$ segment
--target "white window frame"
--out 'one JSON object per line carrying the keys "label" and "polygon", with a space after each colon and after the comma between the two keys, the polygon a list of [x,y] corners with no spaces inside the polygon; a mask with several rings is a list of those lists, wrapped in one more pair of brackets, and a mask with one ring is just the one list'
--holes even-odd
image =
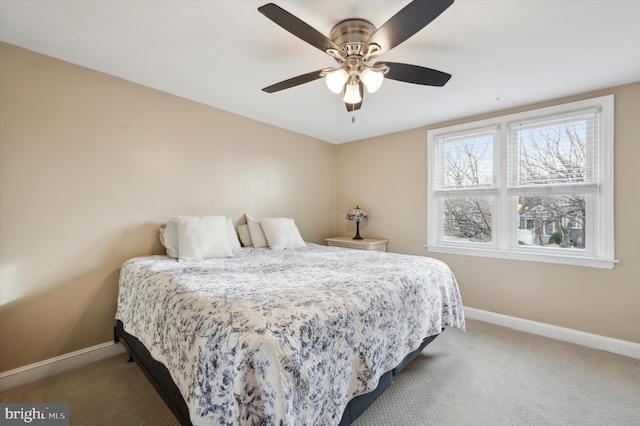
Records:
{"label": "white window frame", "polygon": [[[467,123],[430,130],[427,135],[428,152],[427,195],[427,249],[432,252],[489,257],[507,259],[581,266],[612,269],[615,265],[614,244],[614,95],[600,97]],[[518,226],[518,216],[511,213],[517,210],[516,197],[509,193],[507,178],[508,146],[508,123],[571,113],[577,111],[594,108],[599,110],[599,135],[597,173],[597,191],[587,195],[587,221],[585,225],[585,234],[588,241],[588,250],[577,249],[521,246],[514,244]],[[483,243],[460,241],[449,241],[444,238],[442,199],[442,191],[436,191],[436,166],[441,163],[436,148],[438,138],[471,132],[477,129],[498,127],[497,149],[499,153],[497,176],[497,190],[487,191],[487,196],[493,197],[492,226],[492,243]]]}

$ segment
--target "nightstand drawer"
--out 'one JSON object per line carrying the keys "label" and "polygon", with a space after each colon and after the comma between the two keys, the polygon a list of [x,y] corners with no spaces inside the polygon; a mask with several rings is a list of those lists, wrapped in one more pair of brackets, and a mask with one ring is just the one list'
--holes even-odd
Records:
{"label": "nightstand drawer", "polygon": [[378,239],[370,239],[366,238],[361,240],[355,240],[351,237],[336,237],[332,238],[328,238],[325,240],[329,246],[341,247],[360,250],[379,251],[386,252],[386,248],[388,240]]}

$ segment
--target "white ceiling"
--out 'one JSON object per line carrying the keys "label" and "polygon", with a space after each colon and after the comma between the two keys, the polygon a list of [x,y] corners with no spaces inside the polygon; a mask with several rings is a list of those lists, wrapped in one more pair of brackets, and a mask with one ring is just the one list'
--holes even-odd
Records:
{"label": "white ceiling", "polygon": [[[84,0],[0,0],[0,40],[25,48],[332,143],[341,143],[418,127],[462,117],[622,84],[640,81],[640,0],[457,0],[442,15],[410,39],[378,59],[431,67],[454,75],[442,89],[386,80],[377,94],[366,94],[362,109],[355,114],[355,124],[339,96],[328,91],[322,79],[269,95],[260,89],[285,79],[337,64],[332,58],[293,36],[257,11],[267,0]],[[409,2],[394,0],[305,1],[275,0],[277,4],[326,35],[339,20],[355,17],[366,19],[379,27]]]}

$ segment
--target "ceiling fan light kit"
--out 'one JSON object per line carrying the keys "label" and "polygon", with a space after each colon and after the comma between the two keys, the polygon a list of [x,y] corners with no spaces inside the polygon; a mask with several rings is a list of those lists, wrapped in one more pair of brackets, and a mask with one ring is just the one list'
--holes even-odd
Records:
{"label": "ceiling fan light kit", "polygon": [[437,70],[403,63],[379,62],[369,64],[370,60],[390,50],[418,32],[437,17],[452,4],[454,0],[414,0],[397,13],[379,28],[364,19],[346,19],[334,25],[328,38],[301,20],[273,3],[266,4],[258,9],[262,14],[294,35],[331,56],[338,62],[339,66],[335,68],[327,68],[288,79],[262,89],[268,93],[272,93],[323,78],[330,91],[336,94],[344,94],[343,100],[348,111],[357,111],[362,105],[365,86],[368,93],[375,93],[381,86],[385,78],[416,84],[441,87],[450,79],[451,75]]}

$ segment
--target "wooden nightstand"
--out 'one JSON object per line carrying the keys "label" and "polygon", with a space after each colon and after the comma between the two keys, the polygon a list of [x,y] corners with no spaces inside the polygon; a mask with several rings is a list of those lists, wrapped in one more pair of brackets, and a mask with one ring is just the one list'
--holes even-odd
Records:
{"label": "wooden nightstand", "polygon": [[333,246],[349,248],[362,250],[381,251],[386,252],[386,249],[388,240],[378,239],[373,239],[365,238],[361,240],[355,240],[351,237],[334,237],[325,239],[325,240],[329,246]]}

